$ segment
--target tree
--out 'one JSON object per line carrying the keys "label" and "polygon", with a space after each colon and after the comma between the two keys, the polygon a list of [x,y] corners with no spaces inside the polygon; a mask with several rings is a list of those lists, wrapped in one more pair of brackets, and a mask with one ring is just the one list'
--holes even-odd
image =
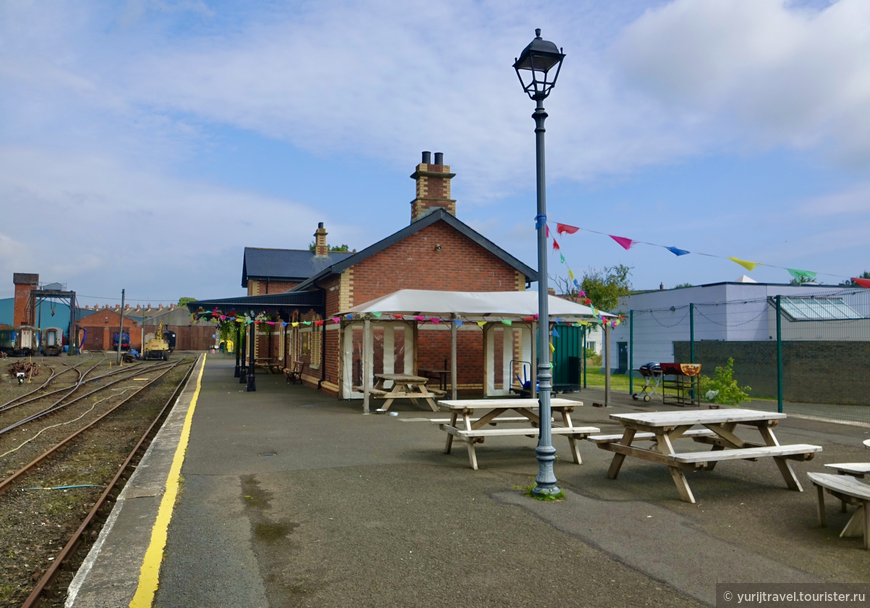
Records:
{"label": "tree", "polygon": [[[333,246],[327,245],[328,251],[331,252],[349,252],[356,253],[356,249],[351,250],[347,244],[343,244],[339,246]],[[316,243],[312,241],[309,245],[309,250],[312,251],[316,248]]]}
{"label": "tree", "polygon": [[[849,279],[843,281],[838,285],[842,286],[856,286],[856,283],[850,279]],[[864,272],[860,274],[855,278],[870,279],[870,271],[864,271]]]}
{"label": "tree", "polygon": [[688,288],[694,286],[690,283],[683,283],[675,285],[674,289]]}
{"label": "tree", "polygon": [[796,286],[802,285],[806,283],[810,283],[815,280],[811,278],[806,276],[799,276],[790,280],[790,284],[793,285],[798,285]]}
{"label": "tree", "polygon": [[606,311],[616,311],[620,305],[620,300],[630,294],[631,286],[629,277],[632,268],[621,264],[613,267],[605,267],[603,271],[589,268],[585,273],[581,284],[581,288],[596,307]]}
{"label": "tree", "polygon": [[191,297],[181,297],[178,302],[178,306],[184,306],[189,303],[197,300],[197,298]]}

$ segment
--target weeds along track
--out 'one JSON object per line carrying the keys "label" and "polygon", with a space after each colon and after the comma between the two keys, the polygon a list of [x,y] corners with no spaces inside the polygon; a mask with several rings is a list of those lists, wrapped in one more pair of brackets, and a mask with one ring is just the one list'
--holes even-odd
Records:
{"label": "weeds along track", "polygon": [[[71,380],[72,384],[76,384],[81,380],[83,373],[79,368],[83,366],[94,366],[106,361],[106,357],[104,354],[101,358],[88,358],[74,365],[70,365],[62,361],[58,361],[54,366],[44,364],[51,372],[50,376],[38,387],[16,396],[4,403],[0,404],[0,412],[17,407],[25,404],[44,395],[40,392],[51,384],[59,385],[62,381],[58,379],[63,375],[73,372],[69,377]],[[73,374],[78,375],[73,380]]]}
{"label": "weeds along track", "polygon": [[94,373],[101,368],[94,367],[84,373],[73,386],[48,392],[42,396],[32,397],[14,407],[0,412],[0,479],[12,464],[18,464],[18,468],[34,454],[39,453],[76,430],[81,428],[162,373],[178,363],[162,364],[139,365],[117,369],[101,374]]}
{"label": "weeds along track", "polygon": [[[85,417],[90,425],[62,432],[67,435],[14,471],[10,471],[9,457],[30,447],[34,440],[16,452],[0,457],[0,472],[4,478],[0,483],[0,534],[0,608],[16,606],[63,606],[66,587],[99,531],[103,519],[173,404],[193,366],[193,357],[164,365],[153,365],[128,375],[118,374],[106,377],[104,390],[88,393],[78,403],[104,399],[113,403],[96,414],[99,404]],[[28,423],[0,437],[14,436],[20,443],[36,434],[38,426]],[[54,426],[61,412],[49,416]],[[72,411],[75,405],[60,411]]]}

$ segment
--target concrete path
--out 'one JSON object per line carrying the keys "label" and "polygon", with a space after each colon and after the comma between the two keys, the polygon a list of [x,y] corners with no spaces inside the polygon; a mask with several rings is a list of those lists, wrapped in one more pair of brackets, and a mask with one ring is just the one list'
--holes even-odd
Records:
{"label": "concrete path", "polygon": [[[583,466],[571,464],[564,437],[554,439],[561,457],[555,470],[567,500],[546,504],[524,497],[521,488],[532,485],[537,471],[533,439],[491,438],[477,450],[481,470],[471,471],[463,445],[443,455],[444,433],[426,420],[440,415],[402,401],[394,405],[400,416],[360,415],[361,404],[332,399],[305,387],[286,385],[279,376],[257,376],[257,392],[247,393],[233,376],[232,358],[209,355],[183,468],[181,493],[173,513],[154,605],[164,607],[407,606],[529,606],[533,605],[688,606],[715,604],[715,582],[870,582],[870,552],[860,550],[860,540],[837,538],[848,515],[829,508],[829,529],[817,528],[814,492],[789,492],[772,461],[722,463],[712,472],[689,476],[698,504],[682,503],[665,467],[629,459],[616,481],[604,478],[612,454],[582,442]],[[150,536],[160,489],[134,477],[86,577],[81,575],[73,607],[126,606],[133,596],[144,544]],[[827,462],[866,461],[870,454],[861,444],[870,429],[790,419],[776,431],[781,442],[820,443],[826,450],[811,462],[795,464],[801,479]],[[614,408],[588,407],[603,396],[591,389],[572,396],[588,403],[574,415],[575,422],[616,433],[621,427],[608,419],[610,413],[664,409],[661,404],[643,405],[617,395]],[[137,473],[149,472],[159,485],[166,477],[174,439],[167,433]],[[172,415],[185,416],[183,402]]]}

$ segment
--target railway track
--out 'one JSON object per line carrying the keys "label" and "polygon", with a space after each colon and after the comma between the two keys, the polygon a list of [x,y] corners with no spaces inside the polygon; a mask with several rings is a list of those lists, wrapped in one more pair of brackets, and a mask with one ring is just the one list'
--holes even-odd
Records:
{"label": "railway track", "polygon": [[[120,383],[125,382],[149,373],[171,369],[179,363],[169,364],[144,366],[131,371],[132,367],[119,369],[90,379],[85,379],[89,372],[82,375],[76,385],[70,389],[62,389],[28,400],[27,403],[44,399],[65,391],[68,391],[58,399],[35,413],[24,417],[4,428],[0,422],[0,436],[24,425],[46,417],[83,400],[90,396],[104,391]],[[81,395],[71,398],[73,394],[80,390],[88,383],[115,377],[119,377]]]}
{"label": "railway track", "polygon": [[[29,572],[38,557],[21,557],[31,583],[40,580],[28,590],[31,596],[21,605],[21,589],[15,588],[15,603],[4,603],[2,581],[0,585],[0,606],[36,606],[50,595],[51,584],[69,563],[82,541],[88,539],[88,530],[100,520],[99,514],[118,493],[171,407],[194,366],[190,359],[157,366],[112,380],[115,385],[145,373],[155,376],[139,383],[135,390],[83,427],[78,429],[0,482],[0,518],[18,508],[18,519],[45,520],[31,522],[37,537],[42,529],[56,538],[58,531],[52,530],[53,526],[71,528],[69,523],[54,523],[52,503],[64,501],[44,496],[53,494],[69,498],[65,492],[43,490],[68,490],[89,495],[89,512],[75,522],[76,527],[60,552],[48,559],[45,571]],[[94,483],[53,488],[45,480],[69,477],[69,469],[82,463],[87,464]],[[164,403],[151,403],[148,411],[160,410],[146,421],[141,415],[144,411],[138,404],[149,389],[156,386],[164,395],[171,387],[161,380],[171,377],[179,381],[171,385],[172,393]],[[113,448],[112,456],[94,458],[81,455],[93,449],[100,432],[107,442],[131,444],[136,438],[135,446],[122,458],[120,449]],[[138,415],[136,426],[139,432],[124,439],[117,437],[118,427],[126,429],[130,417]],[[0,566],[5,553],[11,558],[15,550],[4,547],[0,541]],[[181,379],[178,375],[178,366],[189,363],[189,368]],[[28,518],[21,505],[26,503],[35,517]],[[47,508],[33,506],[41,500],[51,502]],[[76,511],[82,512],[84,505],[76,503]],[[21,564],[15,564],[12,572],[17,574]],[[58,515],[62,518],[69,515],[61,510]],[[92,498],[97,491],[101,491],[99,498]],[[43,539],[50,544],[60,541]],[[77,399],[93,394],[93,390]],[[0,581],[5,577],[0,569]],[[108,389],[108,384],[98,390]],[[122,462],[116,469],[115,462]],[[84,488],[75,491],[68,488]],[[46,549],[41,545],[43,556]],[[26,553],[26,547],[19,552]]]}

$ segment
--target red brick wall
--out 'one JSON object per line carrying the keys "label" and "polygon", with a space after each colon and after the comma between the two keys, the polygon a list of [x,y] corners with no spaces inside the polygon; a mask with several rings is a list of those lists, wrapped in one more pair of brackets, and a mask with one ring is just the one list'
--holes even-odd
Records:
{"label": "red brick wall", "polygon": [[[442,221],[437,222],[363,261],[353,267],[353,307],[401,289],[421,289],[455,291],[513,291],[517,289],[516,270]],[[481,384],[483,377],[483,331],[459,331],[457,341],[458,384]],[[442,369],[445,359],[450,360],[450,331],[418,331],[417,368]],[[327,381],[337,384],[340,358],[338,332],[327,332]],[[327,285],[327,319],[338,311],[338,290],[329,292],[329,288],[338,284],[337,278]],[[501,334],[497,334],[495,351],[501,353]],[[501,382],[501,367],[496,365],[496,382]],[[380,366],[381,357],[376,353],[376,366]],[[408,374],[414,370],[403,370]]]}
{"label": "red brick wall", "polygon": [[249,279],[247,289],[247,295],[265,295],[286,292],[299,284],[299,282],[257,280]]}
{"label": "red brick wall", "polygon": [[31,319],[32,314],[27,314],[31,311],[27,311],[31,291],[37,287],[37,285],[21,284],[15,284],[13,323],[14,326],[23,325],[29,325],[34,324]]}
{"label": "red brick wall", "polygon": [[[513,268],[445,223],[437,222],[354,266],[353,305],[358,305],[401,289],[422,289],[452,291],[516,291],[516,273]],[[331,314],[338,311],[328,307],[326,313]],[[436,251],[436,245],[441,245],[441,251]]]}

